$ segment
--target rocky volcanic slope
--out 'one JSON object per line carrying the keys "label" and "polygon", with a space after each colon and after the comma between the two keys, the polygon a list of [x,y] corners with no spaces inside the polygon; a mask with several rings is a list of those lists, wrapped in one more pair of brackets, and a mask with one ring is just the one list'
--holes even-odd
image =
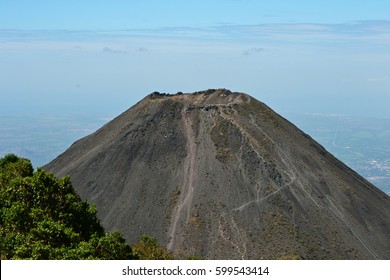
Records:
{"label": "rocky volcanic slope", "polygon": [[213,259],[265,259],[292,258],[321,259],[390,259],[390,198],[335,158],[308,136],[260,102],[243,93],[235,93],[221,89],[188,94],[164,95],[153,93],[94,133],[76,142],[65,152],[44,168],[58,176],[71,175],[71,180],[81,196],[97,206],[99,216],[106,230],[117,230],[123,232],[130,243],[137,242],[143,232],[155,237],[178,257],[192,255]]}

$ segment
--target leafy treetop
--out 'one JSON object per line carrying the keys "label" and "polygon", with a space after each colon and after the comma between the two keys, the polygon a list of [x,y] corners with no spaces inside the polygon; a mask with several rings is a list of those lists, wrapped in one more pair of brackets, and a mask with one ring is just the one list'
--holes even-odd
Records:
{"label": "leafy treetop", "polygon": [[81,199],[72,187],[69,177],[58,179],[41,168],[34,172],[30,160],[11,154],[0,158],[0,253],[2,259],[132,259],[137,258],[132,252],[131,248],[120,233],[105,233],[96,215],[96,208]]}

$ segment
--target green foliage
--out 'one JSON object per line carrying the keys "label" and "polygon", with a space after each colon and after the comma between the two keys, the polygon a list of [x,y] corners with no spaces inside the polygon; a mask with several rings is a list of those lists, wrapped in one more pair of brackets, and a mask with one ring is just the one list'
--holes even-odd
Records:
{"label": "green foliage", "polygon": [[156,239],[151,237],[146,234],[142,234],[140,242],[132,246],[133,250],[133,253],[141,260],[173,260],[173,255],[166,249],[160,246],[160,245]]}
{"label": "green foliage", "polygon": [[31,163],[28,159],[20,158],[14,155],[7,155],[0,159],[0,249],[1,259],[134,259],[131,248],[120,233],[105,233],[96,215],[96,208],[81,199],[72,187],[69,177],[58,179],[41,169],[34,172]]}
{"label": "green foliage", "polygon": [[18,177],[22,177],[31,176],[33,173],[33,168],[31,164],[30,160],[24,158],[20,158],[13,154],[9,154],[0,159],[0,187],[7,185],[11,180]]}

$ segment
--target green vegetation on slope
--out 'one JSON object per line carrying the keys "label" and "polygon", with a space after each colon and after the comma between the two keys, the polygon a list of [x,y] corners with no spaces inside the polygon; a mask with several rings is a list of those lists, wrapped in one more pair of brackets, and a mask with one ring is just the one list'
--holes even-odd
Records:
{"label": "green vegetation on slope", "polygon": [[130,245],[126,244],[122,234],[118,232],[105,233],[96,215],[96,209],[78,196],[71,184],[68,176],[57,180],[52,174],[40,169],[34,172],[31,162],[27,159],[18,157],[12,153],[0,159],[0,253],[1,259],[172,259],[172,256],[164,248],[160,247],[156,240],[147,236],[143,236],[139,244],[134,245],[134,252]]}
{"label": "green vegetation on slope", "polygon": [[133,252],[142,260],[174,260],[173,255],[164,248],[160,246],[160,245],[156,239],[151,237],[146,234],[143,234],[139,243],[133,245]]}

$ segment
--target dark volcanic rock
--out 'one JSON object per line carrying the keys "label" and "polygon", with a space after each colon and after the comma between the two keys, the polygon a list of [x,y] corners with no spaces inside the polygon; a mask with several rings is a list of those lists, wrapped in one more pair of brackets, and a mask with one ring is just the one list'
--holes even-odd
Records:
{"label": "dark volcanic rock", "polygon": [[118,230],[124,233],[130,243],[137,242],[143,232],[155,237],[178,257],[192,255],[213,259],[266,259],[289,258],[324,259],[390,259],[390,198],[335,158],[308,136],[260,102],[243,93],[233,93],[227,90],[220,89],[186,94],[173,95],[153,93],[94,133],[76,142],[65,152],[44,168],[60,177],[69,174],[74,185],[81,196],[97,206],[99,216],[106,230]]}

